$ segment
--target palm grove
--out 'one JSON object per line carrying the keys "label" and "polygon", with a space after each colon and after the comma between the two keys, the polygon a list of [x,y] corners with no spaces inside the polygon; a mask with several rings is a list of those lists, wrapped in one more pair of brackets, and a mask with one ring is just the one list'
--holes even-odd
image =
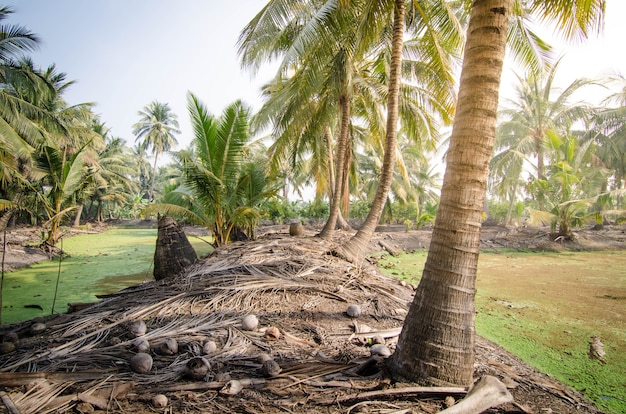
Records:
{"label": "palm grove", "polygon": [[[218,115],[210,114],[199,96],[188,93],[188,115],[194,131],[189,147],[177,151],[178,119],[166,103],[151,102],[138,113],[133,148],[123,139],[111,136],[88,102],[70,106],[61,96],[72,83],[53,66],[42,71],[25,56],[37,46],[37,36],[17,26],[2,25],[0,52],[1,93],[0,143],[3,225],[11,220],[43,226],[42,242],[52,247],[61,235],[61,226],[82,221],[165,213],[210,228],[217,247],[234,239],[252,238],[260,218],[279,220],[318,218],[325,223],[319,236],[330,239],[337,227],[348,229],[358,218],[359,232],[333,253],[356,262],[380,221],[405,223],[408,228],[434,222],[432,241],[425,269],[395,354],[388,365],[396,375],[437,383],[469,384],[473,368],[474,314],[473,302],[480,227],[485,218],[509,225],[525,220],[552,225],[556,237],[571,237],[573,228],[589,223],[616,222],[623,218],[623,185],[626,178],[625,135],[626,81],[622,78],[577,81],[562,90],[552,86],[559,69],[549,46],[528,27],[531,17],[555,23],[567,38],[588,37],[601,28],[605,1],[529,1],[498,0],[462,1],[296,1],[272,0],[242,30],[237,47],[242,65],[253,72],[267,62],[276,61],[278,72],[263,88],[264,104],[254,115],[244,102],[234,101]],[[507,48],[524,70],[512,101],[498,103],[501,71]],[[605,88],[606,98],[601,108],[573,100],[576,92],[589,87]],[[297,193],[312,187],[315,198],[310,202],[288,201],[287,192]],[[440,192],[434,160],[445,154],[446,169]],[[172,160],[160,168],[156,162],[167,153]],[[0,15],[4,21],[12,11],[4,7]]]}

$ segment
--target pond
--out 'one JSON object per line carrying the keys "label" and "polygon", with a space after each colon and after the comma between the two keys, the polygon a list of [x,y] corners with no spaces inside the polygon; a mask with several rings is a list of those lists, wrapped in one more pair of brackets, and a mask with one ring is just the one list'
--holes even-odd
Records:
{"label": "pond", "polygon": [[[59,246],[69,255],[60,260],[47,261],[11,272],[5,273],[3,288],[2,307],[2,324],[10,323],[67,311],[67,304],[74,302],[93,302],[99,299],[95,296],[113,292],[152,279],[153,259],[157,235],[157,229],[135,229],[119,228],[96,234],[83,234],[63,239]],[[210,238],[188,237],[200,258],[213,249],[208,243]]]}

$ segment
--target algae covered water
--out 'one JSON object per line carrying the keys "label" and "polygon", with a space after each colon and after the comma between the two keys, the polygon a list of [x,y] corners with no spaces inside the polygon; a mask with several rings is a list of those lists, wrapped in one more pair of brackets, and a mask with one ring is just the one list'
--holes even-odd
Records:
{"label": "algae covered water", "polygon": [[[67,311],[67,304],[74,302],[94,302],[98,300],[97,295],[110,293],[152,279],[153,259],[157,235],[157,229],[120,229],[110,229],[103,233],[78,235],[63,239],[59,246],[68,254],[61,260],[59,269],[59,259],[44,262],[4,274],[2,310],[2,323],[4,324]],[[200,258],[212,249],[206,241],[192,236],[190,240]]]}

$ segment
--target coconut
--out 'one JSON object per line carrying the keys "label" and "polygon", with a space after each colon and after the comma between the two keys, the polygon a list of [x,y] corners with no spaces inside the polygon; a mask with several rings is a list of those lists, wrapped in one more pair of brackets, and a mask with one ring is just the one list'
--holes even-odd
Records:
{"label": "coconut", "polygon": [[272,359],[266,361],[262,364],[261,371],[262,375],[266,377],[274,377],[278,375],[279,375],[282,370],[282,369],[277,362]]}
{"label": "coconut", "polygon": [[134,336],[137,337],[144,335],[146,333],[147,329],[145,322],[142,320],[137,320],[139,321],[134,321],[130,323],[129,322],[128,328],[129,332]]}
{"label": "coconut", "polygon": [[161,394],[156,394],[152,399],[152,404],[153,406],[158,408],[162,408],[166,407],[168,403],[168,399],[165,395]]}
{"label": "coconut", "polygon": [[382,344],[375,344],[370,348],[370,352],[372,356],[379,356],[385,358],[390,357],[391,353],[390,349],[386,346]]}
{"label": "coconut", "polygon": [[264,337],[269,340],[277,340],[279,339],[281,335],[280,330],[276,327],[271,326],[273,327],[268,327],[265,332]]}
{"label": "coconut", "polygon": [[215,341],[211,340],[208,340],[204,342],[203,347],[203,354],[207,355],[213,353],[217,351],[217,345]]}
{"label": "coconut", "polygon": [[253,314],[247,314],[242,320],[242,329],[248,331],[253,331],[257,329],[259,322],[257,317]]}
{"label": "coconut", "polygon": [[243,388],[243,386],[240,381],[236,380],[229,380],[220,391],[221,394],[230,395],[235,395],[239,393]]}
{"label": "coconut", "polygon": [[30,331],[32,335],[37,335],[43,333],[46,329],[47,328],[45,324],[43,323],[35,323],[30,327]]}
{"label": "coconut", "polygon": [[134,355],[130,360],[130,366],[133,371],[140,374],[144,374],[149,373],[152,367],[153,361],[152,357],[149,354],[140,352]]}
{"label": "coconut", "polygon": [[16,347],[15,343],[11,342],[4,342],[0,343],[0,355],[9,354],[7,353],[13,352],[16,348]]}
{"label": "coconut", "polygon": [[380,344],[384,345],[385,344],[385,340],[383,336],[381,335],[377,335],[372,338],[372,343],[375,344]]}
{"label": "coconut", "polygon": [[141,352],[146,353],[150,351],[150,346],[148,341],[144,338],[136,338],[132,343],[133,347],[134,346],[138,352]]}
{"label": "coconut", "polygon": [[178,345],[177,341],[173,338],[169,338],[159,345],[159,352],[163,355],[174,355],[178,353]]}
{"label": "coconut", "polygon": [[304,233],[304,227],[301,222],[290,223],[289,232],[290,236],[302,236]]}
{"label": "coconut", "polygon": [[269,360],[272,360],[272,358],[269,354],[265,353],[262,353],[257,356],[257,358],[258,362],[262,364]]}
{"label": "coconut", "polygon": [[205,358],[201,357],[194,357],[187,362],[186,367],[186,375],[190,378],[196,380],[203,380],[206,376],[210,369],[210,364]]}
{"label": "coconut", "polygon": [[353,318],[358,318],[361,314],[361,310],[359,305],[353,304],[351,305],[349,305],[346,311],[347,315]]}

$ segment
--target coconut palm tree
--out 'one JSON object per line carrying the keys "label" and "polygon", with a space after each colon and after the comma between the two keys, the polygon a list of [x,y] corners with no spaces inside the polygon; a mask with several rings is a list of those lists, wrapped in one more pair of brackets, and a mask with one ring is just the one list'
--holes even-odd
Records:
{"label": "coconut palm tree", "polygon": [[247,237],[254,237],[254,228],[259,218],[257,209],[263,200],[276,194],[277,187],[269,187],[263,167],[263,163],[247,160],[250,141],[249,124],[250,120],[249,109],[238,100],[227,106],[219,118],[210,114],[203,103],[194,95],[190,93],[188,97],[188,106],[195,134],[192,151],[184,150],[173,154],[182,171],[184,185],[173,191],[169,192],[164,204],[154,204],[147,209],[167,214],[179,214],[195,222],[202,223],[213,232],[215,246],[227,244],[240,230]]}
{"label": "coconut palm tree", "polygon": [[[501,72],[505,56],[509,22],[516,5],[515,0],[479,0],[472,3],[460,81],[457,107],[441,194],[441,200],[432,235],[432,239],[423,275],[410,308],[395,352],[389,360],[389,368],[395,375],[420,381],[441,384],[471,384],[474,363],[475,317],[474,303],[476,270],[479,252],[480,232],[489,161],[493,152]],[[530,1],[530,9],[544,19],[556,19],[558,25],[568,37],[589,35],[591,31],[601,25],[605,4],[603,0],[591,1],[555,1]]]}
{"label": "coconut palm tree", "polygon": [[[130,149],[122,138],[110,136],[105,128],[103,133],[105,144],[104,148],[98,152],[97,161],[90,166],[88,179],[84,181],[82,196],[86,199],[91,200],[91,205],[96,204],[97,208],[95,215],[96,220],[100,221],[104,219],[104,207],[109,206],[109,218],[111,218],[112,211],[111,206],[120,206],[132,203],[133,197],[139,190],[138,183],[131,178],[136,174],[136,166]],[[79,220],[80,204],[76,219]],[[97,130],[101,130],[99,123]]]}
{"label": "coconut palm tree", "polygon": [[530,219],[550,223],[557,236],[572,238],[572,228],[576,226],[581,227],[588,216],[594,212],[589,213],[589,207],[596,201],[602,190],[602,183],[608,174],[607,169],[594,165],[593,160],[595,147],[593,141],[589,140],[583,143],[572,134],[562,135],[553,132],[548,134],[548,141],[546,148],[550,153],[552,161],[546,168],[546,173],[543,179],[538,180],[541,188],[545,189],[545,210],[531,210]]}
{"label": "coconut palm tree", "polygon": [[[33,130],[25,119],[27,115],[41,114],[41,110],[32,105],[21,97],[19,92],[28,89],[32,90],[39,89],[40,94],[45,91],[37,74],[33,72],[31,67],[25,67],[18,62],[22,55],[35,50],[39,43],[39,38],[31,32],[20,26],[1,24],[0,29],[0,188],[0,199],[16,197],[12,188],[16,181],[15,175],[20,175],[20,166],[23,160],[29,157],[33,149],[32,142],[28,143],[28,138],[32,138]],[[0,12],[0,22],[4,21],[14,11],[8,7],[1,7]]]}
{"label": "coconut palm tree", "polygon": [[[577,79],[562,90],[555,88],[554,83],[559,61],[545,74],[530,74],[526,80],[519,77],[515,97],[507,102],[507,107],[499,112],[500,122],[498,126],[496,141],[496,154],[491,162],[491,177],[494,182],[498,176],[501,183],[495,185],[499,192],[508,196],[509,212],[515,202],[522,172],[532,167],[530,180],[545,180],[545,164],[550,162],[545,153],[550,135],[556,133],[562,134],[569,130],[570,126],[579,121],[587,122],[594,114],[589,104],[582,102],[572,102],[572,96],[584,87],[596,83],[586,79]],[[536,194],[540,210],[544,210],[544,194],[540,191]]]}
{"label": "coconut palm tree", "polygon": [[594,121],[594,126],[589,129],[589,139],[593,139],[597,146],[596,154],[602,161],[603,165],[612,172],[610,179],[606,184],[607,190],[616,192],[616,202],[615,206],[618,211],[622,208],[623,191],[626,183],[626,79],[622,74],[610,78],[607,83],[617,83],[619,90],[611,94],[602,102],[605,109],[600,111]]}
{"label": "coconut palm tree", "polygon": [[136,137],[136,142],[142,140],[141,144],[145,150],[150,150],[154,155],[153,170],[148,197],[151,203],[154,199],[154,186],[157,164],[159,155],[169,150],[178,143],[174,135],[180,133],[177,115],[172,112],[168,104],[153,101],[142,110],[138,112],[140,120],[133,125],[133,133]]}
{"label": "coconut palm tree", "polygon": [[[330,237],[338,217],[341,200],[345,203],[348,173],[351,165],[350,160],[355,147],[353,118],[370,124],[370,138],[377,138],[382,153],[386,133],[384,108],[389,96],[389,78],[391,57],[390,36],[393,32],[390,21],[395,7],[393,2],[356,2],[348,4],[333,1],[310,3],[291,8],[284,8],[282,2],[271,1],[244,30],[240,42],[244,64],[253,65],[264,59],[284,55],[282,68],[287,68],[293,80],[293,88],[274,88],[276,101],[283,97],[293,103],[289,107],[278,105],[282,113],[278,125],[289,125],[289,135],[277,134],[285,142],[297,142],[314,132],[321,137],[323,128],[337,128],[336,161],[330,215],[320,236]],[[432,20],[430,32],[406,46],[408,55],[415,58],[405,60],[403,72],[410,79],[419,79],[419,83],[428,87],[416,88],[409,83],[403,85],[402,98],[405,102],[398,107],[406,122],[418,125],[406,130],[423,132],[420,125],[427,111],[445,113],[452,102],[451,96],[452,86],[449,54],[455,41],[459,46],[458,26],[445,19]],[[441,101],[425,111],[425,106],[414,106],[409,102],[427,102],[435,98]],[[408,20],[420,24],[428,14],[413,13]],[[422,57],[426,55],[436,56],[427,63]],[[389,16],[389,21],[377,21],[379,16]],[[281,144],[282,148],[300,149],[300,147]],[[325,111],[322,116],[310,116],[319,113]],[[443,35],[434,36],[439,30]],[[292,110],[293,106],[304,110]],[[372,218],[374,226],[378,219]],[[446,2],[434,2],[441,5]]]}

